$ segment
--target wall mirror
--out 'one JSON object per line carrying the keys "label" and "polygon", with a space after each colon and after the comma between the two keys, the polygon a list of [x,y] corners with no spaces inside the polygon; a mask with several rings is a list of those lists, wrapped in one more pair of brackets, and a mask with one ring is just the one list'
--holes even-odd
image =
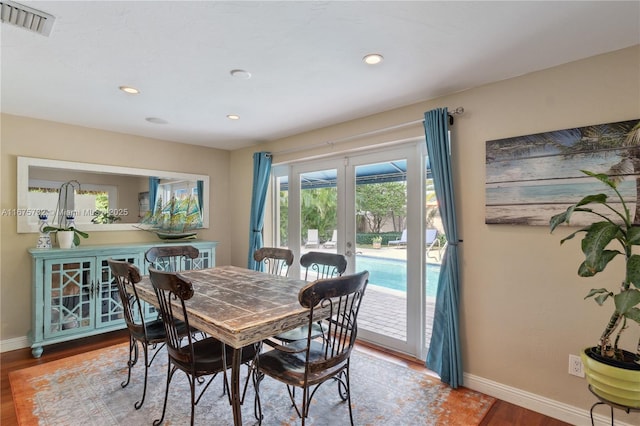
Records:
{"label": "wall mirror", "polygon": [[[17,233],[39,232],[39,214],[46,211],[50,225],[57,225],[57,217],[54,223],[54,217],[58,209],[60,187],[67,182],[72,182],[67,186],[76,227],[84,231],[114,231],[147,229],[152,226],[142,220],[174,198],[184,198],[185,194],[193,200],[199,212],[196,228],[209,228],[209,176],[193,174],[64,161],[25,157],[18,157],[17,170]],[[156,204],[150,201],[155,196]]]}

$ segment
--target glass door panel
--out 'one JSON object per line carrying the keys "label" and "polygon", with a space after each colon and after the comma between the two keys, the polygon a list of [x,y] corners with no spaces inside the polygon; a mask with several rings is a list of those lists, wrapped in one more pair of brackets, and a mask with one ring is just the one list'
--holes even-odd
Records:
{"label": "glass door panel", "polygon": [[335,158],[275,167],[273,186],[273,227],[272,240],[280,246],[289,247],[294,253],[295,260],[288,275],[305,277],[299,265],[300,256],[311,250],[345,254],[348,262],[346,274],[364,270],[370,271],[369,285],[361,309],[359,320],[359,338],[389,348],[421,357],[425,355],[425,239],[418,236],[425,235],[424,141],[417,141],[402,146],[365,154],[359,153]]}
{"label": "glass door panel", "polygon": [[[359,334],[367,340],[397,349],[406,350],[408,340],[407,321],[407,264],[407,246],[406,239],[400,243],[403,232],[407,227],[407,159],[402,152],[385,152],[382,157],[374,155],[351,158],[352,172],[346,174],[353,176],[355,208],[351,211],[356,230],[354,254],[351,258],[354,272],[366,270],[370,273],[368,286],[359,316]],[[383,157],[385,161],[370,161]]]}

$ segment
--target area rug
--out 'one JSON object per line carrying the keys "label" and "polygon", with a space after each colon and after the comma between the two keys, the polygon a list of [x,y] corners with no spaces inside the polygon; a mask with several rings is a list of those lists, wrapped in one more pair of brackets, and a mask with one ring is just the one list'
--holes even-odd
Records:
{"label": "area rug", "polygon": [[[142,393],[143,366],[137,365],[134,369],[129,387],[123,388],[119,385],[126,377],[127,344],[123,344],[82,354],[9,373],[9,377],[19,425],[60,425],[71,426],[140,425],[149,424],[161,415],[166,378],[166,355],[161,353],[149,370],[149,386],[145,403],[141,409],[135,410],[133,406]],[[479,424],[495,400],[491,397],[463,388],[453,390],[425,372],[416,371],[399,364],[356,350],[352,355],[351,379],[354,420],[356,425],[454,425],[467,426]],[[285,385],[266,377],[260,387],[265,425],[293,425],[301,423],[289,401]],[[316,425],[349,425],[348,406],[339,399],[336,384],[327,381],[315,394],[307,424]],[[229,425],[233,424],[231,407],[222,392],[222,378],[218,376],[196,408],[195,424]],[[170,398],[164,425],[188,425],[190,415],[189,392],[186,377],[178,372],[171,383]],[[244,424],[256,424],[253,414],[253,389],[250,385],[242,410]]]}

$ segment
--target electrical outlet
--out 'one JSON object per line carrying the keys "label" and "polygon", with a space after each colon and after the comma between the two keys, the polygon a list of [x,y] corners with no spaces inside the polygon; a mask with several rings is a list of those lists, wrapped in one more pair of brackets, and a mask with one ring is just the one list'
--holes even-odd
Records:
{"label": "electrical outlet", "polygon": [[569,374],[583,378],[585,377],[584,368],[583,364],[579,356],[569,354],[569,365],[568,370]]}

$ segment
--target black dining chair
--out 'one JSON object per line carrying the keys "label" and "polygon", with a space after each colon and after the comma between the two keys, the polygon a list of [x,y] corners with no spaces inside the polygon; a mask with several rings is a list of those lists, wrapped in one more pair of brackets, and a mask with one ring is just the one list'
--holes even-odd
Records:
{"label": "black dining chair", "polygon": [[[267,376],[287,385],[289,397],[304,426],[309,411],[311,399],[320,385],[331,379],[337,381],[339,395],[342,400],[348,402],[350,423],[354,425],[351,403],[351,395],[349,371],[351,354],[357,338],[357,318],[368,281],[369,273],[365,271],[357,274],[318,280],[308,284],[300,290],[298,297],[300,305],[309,309],[307,331],[315,324],[320,323],[327,329],[322,339],[314,338],[309,330],[305,340],[292,345],[282,345],[270,339],[262,342],[273,348],[258,355],[254,372],[256,407],[256,417],[261,424],[263,418],[259,391],[260,383]],[[296,400],[294,388],[301,388],[303,392],[301,406]]]}
{"label": "black dining chair", "polygon": [[[123,309],[123,313],[126,325],[129,332],[129,359],[127,363],[128,369],[127,379],[121,385],[124,389],[130,382],[132,369],[139,359],[139,344],[142,348],[144,359],[144,385],[141,399],[134,404],[135,409],[140,409],[144,402],[147,389],[148,370],[166,340],[166,335],[163,323],[161,319],[145,320],[145,314],[142,303],[138,296],[136,285],[141,279],[140,272],[136,266],[124,261],[120,261],[109,258],[107,261],[112,275],[115,279]],[[177,336],[182,337],[188,335],[185,323],[177,324],[176,330]],[[149,360],[149,349],[156,350]]]}
{"label": "black dining chair", "polygon": [[[164,403],[161,417],[153,422],[154,426],[160,425],[164,421],[169,395],[169,386],[176,371],[181,370],[186,374],[190,387],[191,425],[194,424],[195,407],[215,377],[220,373],[224,374],[223,389],[228,389],[226,376],[227,360],[233,358],[233,348],[226,346],[218,339],[209,337],[196,341],[189,333],[185,339],[180,338],[178,326],[180,322],[173,313],[179,312],[188,328],[189,316],[184,302],[194,297],[194,290],[191,282],[174,272],[165,272],[149,267],[149,276],[158,300],[161,315],[167,337],[168,369]],[[241,357],[241,363],[246,364],[249,368],[247,379],[245,383],[245,393],[251,373],[252,364],[257,352],[257,345],[249,345],[242,348]],[[209,380],[200,391],[196,399],[195,385],[196,379],[210,376]]]}
{"label": "black dining chair", "polygon": [[[305,269],[305,273],[304,277],[305,281],[330,278],[341,276],[345,272],[347,265],[346,257],[342,254],[310,251],[301,256],[300,261],[301,266]],[[302,326],[279,334],[275,337],[284,343],[289,343],[306,339],[308,332],[308,325]],[[325,331],[321,322],[312,324],[312,336],[315,338],[323,335]]]}
{"label": "black dining chair", "polygon": [[304,277],[305,281],[310,281],[340,276],[345,272],[347,265],[347,260],[344,255],[335,253],[320,252],[310,251],[301,256],[300,261],[300,265],[304,268],[305,272]]}
{"label": "black dining chair", "polygon": [[256,250],[253,255],[255,261],[264,264],[264,272],[275,275],[288,276],[289,269],[294,260],[294,254],[290,249],[273,247],[263,247]]}
{"label": "black dining chair", "polygon": [[172,246],[158,246],[150,248],[145,254],[145,259],[151,267],[159,270],[171,272],[177,272],[185,270],[201,269],[198,262],[199,250],[195,247],[188,245],[174,245]]}

